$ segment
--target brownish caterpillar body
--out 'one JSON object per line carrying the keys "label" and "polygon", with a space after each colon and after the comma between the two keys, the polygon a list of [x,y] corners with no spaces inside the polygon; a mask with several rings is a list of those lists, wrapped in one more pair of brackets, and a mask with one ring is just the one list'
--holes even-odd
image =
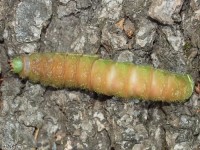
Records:
{"label": "brownish caterpillar body", "polygon": [[155,69],[150,66],[135,65],[131,63],[113,62],[115,61],[109,60],[101,59],[97,56],[83,55],[76,54],[58,53],[36,53],[29,55],[24,55],[14,58],[11,62],[13,72],[18,73],[20,77],[24,78],[28,78],[34,82],[40,82],[44,85],[46,85],[60,88],[65,87],[78,87],[90,90],[107,95],[112,95],[124,98],[137,98],[145,100],[165,101],[166,102],[183,101],[191,96],[193,91],[194,83],[190,75],[173,73],[163,70]]}

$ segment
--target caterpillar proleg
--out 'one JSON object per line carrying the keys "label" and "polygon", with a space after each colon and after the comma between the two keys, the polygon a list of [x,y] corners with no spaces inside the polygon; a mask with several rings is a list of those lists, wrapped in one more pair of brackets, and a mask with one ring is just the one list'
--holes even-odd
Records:
{"label": "caterpillar proleg", "polygon": [[33,82],[39,82],[46,86],[52,86],[58,88],[68,87],[85,89],[94,91],[105,95],[121,97],[126,99],[129,98],[137,98],[145,100],[163,101],[168,102],[184,101],[190,97],[193,92],[194,84],[193,80],[190,75],[186,74],[182,74],[174,73],[164,70],[159,69],[155,69],[150,66],[136,65],[131,63],[115,62],[111,60],[101,59],[97,56],[83,55],[78,54],[58,53],[34,53],[30,55],[25,55],[19,56],[11,60],[11,65],[13,72],[19,74],[20,77],[29,79]]}

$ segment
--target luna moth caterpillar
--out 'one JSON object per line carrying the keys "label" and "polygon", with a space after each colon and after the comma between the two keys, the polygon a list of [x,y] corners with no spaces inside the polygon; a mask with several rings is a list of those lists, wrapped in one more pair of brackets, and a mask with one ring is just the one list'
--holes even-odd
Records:
{"label": "luna moth caterpillar", "polygon": [[78,54],[56,53],[34,53],[30,55],[24,55],[16,57],[10,61],[11,67],[13,72],[18,74],[22,78],[29,78],[33,82],[39,82],[46,86],[52,86],[58,88],[68,87],[75,88],[79,87],[83,89],[92,90],[98,93],[105,94],[105,95],[121,97],[126,99],[135,98],[146,100],[150,100],[159,101],[169,102],[184,101],[190,97],[193,92],[194,84],[193,80],[189,74],[183,74],[173,73],[165,70],[155,69],[151,66],[137,65],[131,63],[125,62],[115,62],[111,60],[102,59],[97,56],[84,55]]}

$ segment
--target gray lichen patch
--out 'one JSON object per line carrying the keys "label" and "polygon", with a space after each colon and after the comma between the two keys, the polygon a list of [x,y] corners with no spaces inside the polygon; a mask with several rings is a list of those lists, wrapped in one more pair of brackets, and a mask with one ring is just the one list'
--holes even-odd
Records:
{"label": "gray lichen patch", "polygon": [[[34,113],[39,114],[39,110],[34,109],[32,109],[37,107],[32,107],[30,103],[29,104],[30,100],[27,96],[20,96],[21,89],[22,85],[17,79],[9,78],[10,79],[5,79],[2,84],[1,91],[3,93],[1,99],[2,106],[0,119],[1,121],[1,125],[0,138],[3,139],[2,142],[1,148],[4,149],[25,149],[36,147],[35,144],[34,138],[33,136],[34,128],[29,126],[38,125],[38,121],[39,115],[35,115],[38,117],[34,117]],[[14,86],[11,89],[10,86]]]}
{"label": "gray lichen patch", "polygon": [[77,8],[76,10],[76,3],[73,1],[69,1],[71,2],[68,2],[66,6],[62,6],[62,5],[59,6],[57,11],[58,17],[59,18],[63,18],[61,17],[72,15],[70,14],[75,14],[79,12]]}
{"label": "gray lichen patch", "polygon": [[199,48],[200,46],[199,38],[200,40],[199,34],[200,30],[199,29],[200,25],[199,21],[200,19],[199,15],[200,17],[200,8],[199,3],[198,1],[194,1],[192,0],[190,4],[191,6],[189,10],[190,10],[189,13],[187,13],[183,12],[183,15],[187,17],[184,17],[183,26],[185,30],[184,29],[184,34],[192,40],[190,41],[194,46]]}
{"label": "gray lichen patch", "polygon": [[98,18],[103,20],[104,19],[119,19],[120,13],[122,9],[123,0],[114,0],[116,1],[110,0],[103,0],[102,3],[103,8],[102,9],[98,11]]}
{"label": "gray lichen patch", "polygon": [[44,49],[48,50],[57,51],[73,52],[80,53],[91,53],[95,54],[98,50],[100,46],[100,37],[99,39],[100,34],[100,30],[98,27],[94,26],[86,25],[82,25],[80,21],[74,17],[69,17],[62,20],[57,19],[53,21],[55,22],[51,24],[48,29],[44,39]]}
{"label": "gray lichen patch", "polygon": [[40,44],[33,42],[29,43],[24,43],[18,46],[18,49],[20,49],[19,53],[33,53],[37,50],[39,46],[38,45]]}
{"label": "gray lichen patch", "polygon": [[[166,26],[162,27],[156,31],[159,33],[159,36],[157,36],[156,41],[157,44],[154,44],[153,49],[153,51],[151,55],[153,65],[156,67],[163,68],[164,65],[168,70],[172,71],[176,70],[178,72],[185,72],[186,70],[187,61],[184,53],[183,50],[185,42],[185,40],[182,33],[176,25],[175,24],[172,28]],[[160,62],[160,59],[164,60],[163,61],[163,63]]]}
{"label": "gray lichen patch", "polygon": [[180,30],[181,29],[176,29],[168,27],[163,27],[162,30],[163,32],[166,36],[167,40],[175,51],[178,51],[183,52],[183,46],[185,45],[185,41],[182,33]]}
{"label": "gray lichen patch", "polygon": [[140,25],[139,29],[136,34],[136,45],[139,45],[137,46],[144,48],[142,47],[146,47],[148,46],[152,47],[152,45],[155,39],[156,34],[157,26],[156,24],[149,21],[150,20],[142,19],[139,23],[139,27]]}
{"label": "gray lichen patch", "polygon": [[5,73],[9,70],[8,66],[9,68],[9,63],[8,65],[7,61],[8,63],[7,52],[5,48],[5,47],[2,46],[4,45],[0,45],[0,59],[1,69],[1,73]]}
{"label": "gray lichen patch", "polygon": [[119,29],[110,23],[108,21],[107,25],[106,23],[102,30],[102,38],[101,42],[105,48],[109,51],[109,50],[113,50],[128,49],[128,39],[125,35],[123,31]]}
{"label": "gray lichen patch", "polygon": [[157,1],[153,1],[150,7],[148,12],[150,17],[151,17],[156,20],[164,24],[174,24],[175,22],[179,22],[181,21],[181,17],[180,17],[179,13],[182,7],[184,0],[176,0],[172,1],[164,0],[161,0]]}
{"label": "gray lichen patch", "polygon": [[40,39],[41,31],[47,20],[50,19],[50,18],[52,14],[52,1],[50,0],[26,0],[28,1],[23,1],[19,3],[17,8],[16,11],[16,15],[15,28],[16,38],[18,42],[30,42],[35,41]]}

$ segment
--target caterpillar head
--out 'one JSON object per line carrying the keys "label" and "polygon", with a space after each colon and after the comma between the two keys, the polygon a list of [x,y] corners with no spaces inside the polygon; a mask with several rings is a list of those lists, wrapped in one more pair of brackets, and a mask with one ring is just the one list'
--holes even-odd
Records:
{"label": "caterpillar head", "polygon": [[9,63],[11,67],[11,71],[15,73],[20,73],[23,69],[23,63],[21,58],[19,57],[15,57],[17,58],[12,59]]}

